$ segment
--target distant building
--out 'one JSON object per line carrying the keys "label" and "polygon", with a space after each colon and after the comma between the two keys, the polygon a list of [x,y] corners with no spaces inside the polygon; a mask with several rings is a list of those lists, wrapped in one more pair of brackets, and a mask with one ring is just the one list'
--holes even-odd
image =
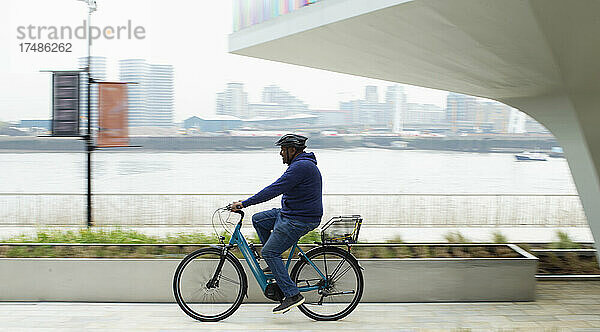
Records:
{"label": "distant building", "polygon": [[406,110],[404,122],[404,126],[408,129],[447,129],[446,119],[446,112],[441,107],[431,104],[406,103]]}
{"label": "distant building", "polygon": [[299,114],[308,113],[308,105],[303,102],[299,99],[288,92],[275,85],[271,85],[264,88],[262,94],[262,102],[265,103],[280,105],[279,106],[282,112],[281,117],[285,117]]}
{"label": "distant building", "polygon": [[454,93],[449,93],[447,97],[446,108],[446,119],[450,126],[452,132],[456,133],[460,131],[473,131],[476,126],[478,106],[478,103],[476,97]]}
{"label": "distant building", "polygon": [[322,128],[330,127],[331,129],[336,128],[343,127],[347,127],[351,126],[352,122],[352,113],[348,110],[311,110],[309,113],[318,117],[316,125]]}
{"label": "distant building", "polygon": [[184,120],[183,125],[185,129],[190,129],[194,128],[201,132],[217,132],[231,130],[239,128],[242,126],[242,120],[238,118],[226,115],[217,115],[213,116],[203,117],[194,116]]}
{"label": "distant building", "polygon": [[379,99],[378,90],[377,86],[366,86],[365,89],[365,98],[364,100],[369,103],[379,103]]}
{"label": "distant building", "polygon": [[285,117],[286,113],[285,109],[281,105],[274,103],[252,103],[248,105],[250,117],[255,118],[255,117],[272,118],[280,118]]}
{"label": "distant building", "polygon": [[310,128],[314,128],[316,125],[318,120],[318,116],[307,114],[298,114],[282,118],[261,118],[243,119],[243,127],[261,130],[288,130]]}
{"label": "distant building", "polygon": [[526,119],[526,115],[516,109],[511,109],[508,126],[508,133],[515,134],[522,134],[526,132],[525,125]]}
{"label": "distant building", "polygon": [[344,102],[340,102],[340,110],[349,111],[352,115],[352,125],[356,128],[362,130],[376,128],[385,128],[389,127],[390,121],[389,116],[390,112],[385,110],[390,108],[384,103],[379,103],[377,88],[373,86],[367,86],[365,89],[365,99],[352,100]]}
{"label": "distant building", "polygon": [[173,68],[171,65],[159,65],[147,63],[145,59],[127,59],[119,61],[119,81],[135,83],[128,85],[129,127],[169,127],[173,126],[174,99],[174,91]]}
{"label": "distant building", "polygon": [[407,110],[406,95],[402,86],[394,85],[387,87],[385,102],[386,104],[386,116],[389,128],[395,133],[401,133],[404,128],[404,121],[407,114]]}
{"label": "distant building", "polygon": [[[248,103],[248,98],[242,83],[228,83],[225,90],[217,94],[216,103],[216,111],[217,115],[222,115],[233,116],[244,120],[248,120],[246,124],[250,126],[270,127],[271,125],[265,123],[273,123],[279,119],[288,119],[295,123],[297,120],[293,116],[304,114],[310,117],[308,106],[299,99],[275,85],[268,86],[263,89],[262,96],[262,102],[258,103]],[[290,128],[295,127],[292,123]]]}
{"label": "distant building", "polygon": [[491,133],[496,133],[505,134],[509,132],[509,123],[511,111],[511,107],[507,105],[497,102],[488,101],[480,102],[480,107],[482,111],[483,117],[483,122],[489,123]]}
{"label": "distant building", "polygon": [[243,83],[228,83],[225,91],[218,93],[216,101],[216,115],[224,115],[237,117],[242,119],[251,117],[248,111],[248,99],[246,91],[245,93]]}
{"label": "distant building", "polygon": [[18,126],[18,128],[29,129],[29,130],[34,129],[43,129],[48,131],[51,129],[52,123],[51,125],[51,120],[20,120],[20,122]]}

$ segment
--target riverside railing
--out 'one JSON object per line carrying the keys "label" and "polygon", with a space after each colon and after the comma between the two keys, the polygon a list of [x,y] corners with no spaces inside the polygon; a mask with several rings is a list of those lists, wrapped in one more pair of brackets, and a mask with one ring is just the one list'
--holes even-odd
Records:
{"label": "riverside railing", "polygon": [[[588,227],[578,195],[516,194],[325,194],[323,198],[324,208],[324,220],[343,214],[362,214],[364,227],[502,227],[506,226],[565,227]],[[247,198],[250,194],[195,194],[145,193],[98,193],[93,196],[93,218],[96,226],[210,226],[212,215],[215,209],[235,200]],[[73,193],[0,193],[0,226],[84,226],[86,218],[85,194]],[[280,199],[275,199],[269,202],[247,208],[247,215],[263,210],[280,206]]]}

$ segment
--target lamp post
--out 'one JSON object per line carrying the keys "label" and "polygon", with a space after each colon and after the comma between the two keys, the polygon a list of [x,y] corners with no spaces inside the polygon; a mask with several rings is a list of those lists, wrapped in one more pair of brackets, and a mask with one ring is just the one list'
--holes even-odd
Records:
{"label": "lamp post", "polygon": [[85,136],[87,161],[87,227],[89,228],[93,225],[92,214],[92,197],[91,186],[92,188],[91,156],[94,146],[91,127],[91,85],[93,81],[91,74],[91,45],[92,41],[91,36],[91,15],[97,8],[96,0],[78,0],[86,3],[88,7],[87,36],[88,41],[87,50],[87,65],[85,69],[88,78],[87,85],[87,132]]}

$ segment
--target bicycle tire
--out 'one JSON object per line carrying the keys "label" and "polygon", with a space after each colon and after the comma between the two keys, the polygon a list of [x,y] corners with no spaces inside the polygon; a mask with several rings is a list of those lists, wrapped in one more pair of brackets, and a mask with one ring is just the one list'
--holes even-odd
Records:
{"label": "bicycle tire", "polygon": [[[213,259],[210,261],[200,261],[197,265],[197,270],[206,271],[205,275],[213,276],[215,268],[207,268],[203,265],[213,264],[221,254],[222,250],[218,248],[204,248],[195,251],[187,255],[179,264],[175,272],[173,279],[173,286],[174,296],[180,308],[189,316],[197,320],[207,322],[214,322],[222,320],[233,314],[239,307],[243,301],[243,297],[247,294],[247,288],[248,286],[247,277],[241,264],[237,258],[231,253],[227,252],[221,272],[222,274],[225,269],[231,275],[235,275],[229,270],[233,269],[239,281],[239,289],[233,302],[224,310],[215,314],[210,315],[202,313],[192,307],[192,302],[185,299],[188,295],[182,293],[182,277],[186,271],[186,268],[190,269],[190,263],[196,259]],[[212,292],[209,298],[203,297],[208,300],[213,299],[215,301],[205,306],[216,305],[224,306],[218,302],[216,302],[216,294],[220,291],[220,283],[215,287],[207,288],[205,284],[207,280],[206,276],[195,278],[195,272],[190,272],[186,277],[186,288],[192,288],[187,286],[188,284],[192,284],[194,289],[199,288],[191,294],[201,291]],[[221,273],[218,279],[230,282],[235,284],[235,278],[231,277],[224,277]],[[187,282],[191,278],[197,279],[200,281]]]}
{"label": "bicycle tire", "polygon": [[[332,321],[341,319],[347,316],[356,308],[362,297],[364,286],[364,280],[361,268],[358,263],[355,257],[348,252],[340,248],[331,246],[322,246],[309,251],[305,254],[314,264],[318,266],[322,273],[325,273],[319,265],[326,266],[329,264],[326,260],[328,255],[333,257],[337,257],[340,261],[339,263],[333,263],[337,266],[347,265],[348,267],[346,272],[352,270],[356,284],[353,289],[347,291],[354,291],[354,295],[351,301],[346,304],[339,304],[344,308],[337,312],[326,314],[318,313],[315,309],[323,303],[318,304],[307,302],[299,306],[300,311],[310,318],[319,321]],[[304,270],[309,271],[312,269],[314,275],[316,272],[305,258],[301,258],[294,266],[290,274],[292,280],[300,287],[298,283],[307,282],[301,276]],[[304,292],[306,298],[314,296],[316,291]],[[326,274],[329,281],[332,276],[328,274],[335,271],[329,270]],[[337,281],[334,281],[332,287],[335,289]],[[333,303],[326,303],[326,305],[333,305]],[[332,279],[335,280],[335,274]],[[319,259],[323,256],[323,260]]]}

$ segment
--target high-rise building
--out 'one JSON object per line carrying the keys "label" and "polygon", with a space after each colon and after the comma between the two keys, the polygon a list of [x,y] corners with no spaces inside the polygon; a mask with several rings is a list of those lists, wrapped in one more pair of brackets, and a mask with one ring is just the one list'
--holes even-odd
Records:
{"label": "high-rise building", "polygon": [[526,118],[526,114],[523,113],[513,108],[510,112],[509,120],[508,125],[508,133],[515,134],[522,134],[526,132],[525,128]]}
{"label": "high-rise building", "polygon": [[404,126],[411,129],[442,130],[444,131],[448,128],[445,120],[445,112],[446,111],[435,105],[429,104],[407,103],[407,110],[404,119]]}
{"label": "high-rise building", "polygon": [[365,89],[365,101],[369,102],[370,103],[379,103],[379,99],[378,90],[377,86],[366,86]]}
{"label": "high-rise building", "polygon": [[228,83],[225,91],[217,94],[216,107],[216,115],[228,115],[243,119],[250,118],[247,94],[244,90],[244,86],[243,83]]}
{"label": "high-rise building", "polygon": [[147,118],[151,126],[173,126],[174,95],[174,82],[173,65],[166,65],[150,64],[150,78],[148,88],[149,93],[148,100],[148,105]]}
{"label": "high-rise building", "polygon": [[128,85],[128,89],[129,127],[136,127],[144,126],[148,127],[168,127],[173,126],[174,93],[173,72],[173,66],[169,65],[157,65],[148,63],[143,59],[126,59],[119,61],[119,79],[124,82],[133,83]]}
{"label": "high-rise building", "polygon": [[300,114],[304,114],[308,113],[308,105],[303,102],[297,97],[275,85],[271,85],[264,88],[262,94],[262,102],[266,103],[279,105],[283,112],[282,117],[290,116]]}
{"label": "high-rise building", "polygon": [[386,116],[388,127],[395,133],[399,133],[403,131],[404,127],[404,121],[407,114],[407,110],[406,95],[402,86],[395,85],[387,87],[385,103],[386,103]]}
{"label": "high-rise building", "polygon": [[379,129],[388,127],[389,120],[386,116],[390,115],[388,110],[387,112],[388,105],[384,103],[379,103],[379,99],[377,89],[375,86],[367,86],[365,89],[365,99],[361,99],[344,102],[340,102],[340,110],[349,111],[352,115],[352,123],[356,128],[363,129]]}
{"label": "high-rise building", "polygon": [[[87,72],[82,72],[80,76],[80,124],[81,132],[85,133],[87,129],[87,119],[88,115],[87,104],[87,95],[88,79]],[[91,75],[92,79],[99,81],[106,81],[106,57],[98,56],[92,56],[90,59]],[[97,107],[98,103],[98,88],[97,84],[92,84],[90,93],[91,97],[91,124],[93,129],[97,128],[98,118],[98,111]],[[88,64],[88,57],[80,57],[78,60],[78,64],[80,68],[86,68]]]}
{"label": "high-rise building", "polygon": [[478,103],[475,97],[456,93],[449,93],[447,97],[446,110],[446,118],[450,125],[453,133],[463,130],[471,130],[476,126],[478,106]]}
{"label": "high-rise building", "polygon": [[484,116],[485,121],[490,123],[491,128],[490,129],[491,132],[504,134],[508,133],[508,129],[509,119],[511,111],[511,107],[501,103],[489,101],[485,101],[481,103],[482,112]]}

